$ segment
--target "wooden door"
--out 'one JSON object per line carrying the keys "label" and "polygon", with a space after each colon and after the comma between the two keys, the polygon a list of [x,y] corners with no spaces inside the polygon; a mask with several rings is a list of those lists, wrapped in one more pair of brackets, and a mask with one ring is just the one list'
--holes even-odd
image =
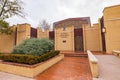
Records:
{"label": "wooden door", "polygon": [[83,51],[83,37],[81,36],[76,36],[75,39],[75,51]]}

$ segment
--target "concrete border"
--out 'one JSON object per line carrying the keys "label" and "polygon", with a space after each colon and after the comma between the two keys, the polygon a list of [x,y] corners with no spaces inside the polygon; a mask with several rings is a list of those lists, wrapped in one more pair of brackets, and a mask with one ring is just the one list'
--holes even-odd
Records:
{"label": "concrete border", "polygon": [[120,50],[113,50],[112,53],[113,54],[119,57],[120,57]]}
{"label": "concrete border", "polygon": [[6,72],[18,75],[32,78],[36,77],[36,76],[44,71],[50,67],[58,62],[64,58],[64,55],[63,54],[59,54],[59,55],[55,57],[50,59],[50,60],[40,63],[33,65],[29,65],[19,64],[15,63],[7,62],[0,61],[0,71]]}
{"label": "concrete border", "polygon": [[98,73],[98,59],[93,55],[91,51],[87,50],[88,57],[89,61],[90,67],[92,74],[93,78],[98,78],[99,74]]}

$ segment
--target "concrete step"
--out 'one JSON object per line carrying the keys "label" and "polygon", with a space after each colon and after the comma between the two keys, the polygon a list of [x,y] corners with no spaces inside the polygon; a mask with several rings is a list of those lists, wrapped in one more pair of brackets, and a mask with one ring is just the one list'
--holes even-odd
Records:
{"label": "concrete step", "polygon": [[79,52],[69,51],[62,51],[59,53],[63,54],[68,57],[87,57],[88,56],[86,52],[82,51],[84,52],[77,51]]}
{"label": "concrete step", "polygon": [[74,54],[70,53],[72,54],[64,54],[65,56],[70,57],[87,57],[89,55],[85,54],[81,54],[75,53],[76,54],[72,53]]}

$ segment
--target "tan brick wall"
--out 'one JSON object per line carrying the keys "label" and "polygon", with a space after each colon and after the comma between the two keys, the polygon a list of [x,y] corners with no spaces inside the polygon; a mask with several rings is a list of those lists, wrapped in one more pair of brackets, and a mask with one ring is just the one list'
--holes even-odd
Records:
{"label": "tan brick wall", "polygon": [[17,27],[17,45],[18,45],[24,40],[28,38],[30,38],[30,31],[31,27],[30,29],[30,24],[18,24]]}
{"label": "tan brick wall", "polygon": [[13,32],[11,35],[1,34],[0,35],[0,52],[3,53],[1,52],[6,53],[10,53],[12,50],[15,44],[15,33],[16,27],[14,26],[13,28],[12,26]]}
{"label": "tan brick wall", "polygon": [[120,50],[120,33],[119,35],[120,31],[120,5],[115,6],[109,7],[108,7],[104,9],[103,13],[104,17],[104,26],[106,29],[105,37],[106,41],[106,52],[108,53],[112,53],[112,50]]}
{"label": "tan brick wall", "polygon": [[120,33],[119,35],[120,31],[120,20],[116,20],[112,21],[106,21],[105,23],[106,31],[105,35],[106,43],[106,51],[107,53],[111,53],[113,49],[114,50],[120,50]]}
{"label": "tan brick wall", "polygon": [[115,5],[117,6],[113,6],[104,8],[103,12],[104,20],[119,19],[120,19],[120,5]]}
{"label": "tan brick wall", "polygon": [[[66,26],[65,32],[64,30],[63,32],[63,27],[61,26],[62,27],[57,27],[57,25],[54,29],[55,33],[55,50],[68,51],[74,51],[74,26]],[[65,41],[67,42],[64,42]]]}
{"label": "tan brick wall", "polygon": [[40,28],[37,28],[37,38],[49,38],[49,30],[42,31]]}
{"label": "tan brick wall", "polygon": [[83,25],[83,29],[84,43],[84,50],[87,51],[85,50],[98,51],[102,51],[101,38],[101,33],[100,29],[99,24],[95,24],[91,27],[88,25]]}

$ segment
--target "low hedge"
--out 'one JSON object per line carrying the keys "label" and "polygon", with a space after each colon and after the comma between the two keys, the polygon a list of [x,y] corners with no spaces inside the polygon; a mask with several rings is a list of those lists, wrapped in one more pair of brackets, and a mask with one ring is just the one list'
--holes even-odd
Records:
{"label": "low hedge", "polygon": [[45,61],[59,54],[59,51],[53,51],[49,52],[40,56],[27,55],[23,54],[0,54],[0,59],[4,61],[11,62],[19,63],[31,65]]}

